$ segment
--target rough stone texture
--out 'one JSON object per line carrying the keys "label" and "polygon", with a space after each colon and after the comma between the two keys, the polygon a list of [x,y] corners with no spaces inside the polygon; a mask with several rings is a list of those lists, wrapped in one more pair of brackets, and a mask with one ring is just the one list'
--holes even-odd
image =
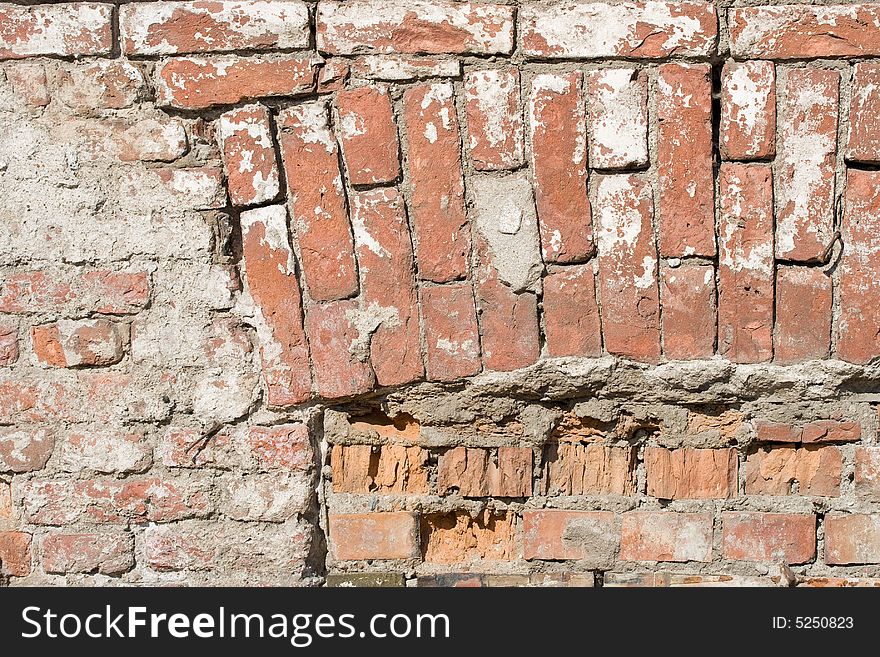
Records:
{"label": "rough stone texture", "polygon": [[878,9],[869,3],[778,6],[756,2],[455,2],[448,0],[145,1],[130,3],[0,4],[0,578],[8,585],[766,586],[871,586],[880,581],[878,249],[877,97]]}

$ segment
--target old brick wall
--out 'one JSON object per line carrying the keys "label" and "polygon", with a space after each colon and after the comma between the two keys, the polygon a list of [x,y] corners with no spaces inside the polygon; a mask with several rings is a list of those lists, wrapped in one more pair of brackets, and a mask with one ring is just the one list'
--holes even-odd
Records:
{"label": "old brick wall", "polygon": [[639,2],[390,0],[198,0],[187,2],[0,4],[0,581],[5,584],[542,585],[854,585],[880,582],[880,3],[780,5],[748,1]]}

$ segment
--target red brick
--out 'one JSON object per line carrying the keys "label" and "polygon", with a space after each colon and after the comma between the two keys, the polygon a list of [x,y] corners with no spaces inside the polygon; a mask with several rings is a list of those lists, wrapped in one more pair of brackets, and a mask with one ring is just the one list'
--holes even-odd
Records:
{"label": "red brick", "polygon": [[469,283],[429,287],[422,287],[421,292],[421,307],[425,331],[427,375],[430,380],[449,381],[474,375],[481,370],[479,329],[477,324],[473,289]]}
{"label": "red brick", "polygon": [[728,62],[723,67],[721,82],[721,114],[719,142],[722,158],[728,160],[763,159],[775,155],[776,119],[776,89],[775,68],[772,62],[762,61]]}
{"label": "red brick", "polygon": [[600,298],[602,307],[602,322],[605,347],[609,353],[649,362],[656,362],[660,356],[659,297],[657,279],[657,254],[653,237],[652,219],[653,215],[651,188],[641,178],[631,175],[601,176],[597,185],[596,204],[599,209],[598,229]]}
{"label": "red brick", "polygon": [[40,428],[28,428],[24,426],[13,426],[0,429],[0,471],[19,473],[40,470],[45,466],[54,449],[55,441],[53,433],[46,429]]}
{"label": "red brick", "polygon": [[39,108],[47,106],[51,99],[45,66],[40,61],[21,61],[8,63],[4,68],[6,79],[12,86],[14,93],[21,97],[28,107]]}
{"label": "red brick", "polygon": [[305,95],[315,90],[318,60],[291,55],[239,57],[234,55],[227,56],[171,58],[157,66],[156,82],[159,104],[187,110],[198,110],[217,105],[229,105],[251,98]]}
{"label": "red brick", "polygon": [[265,106],[254,104],[232,110],[220,116],[217,131],[227,177],[227,186],[231,203],[236,206],[246,206],[270,202],[277,198],[280,191],[278,166],[276,158],[269,113]]}
{"label": "red brick", "polygon": [[732,8],[729,12],[729,22],[731,49],[733,55],[740,58],[762,57],[774,59],[797,59],[819,57],[867,56],[880,54],[880,38],[874,30],[869,28],[880,23],[880,8],[873,4],[859,3],[853,4],[826,6],[792,5]]}
{"label": "red brick", "polygon": [[588,559],[594,561],[608,563],[613,562],[618,546],[618,530],[616,526],[614,513],[604,511],[592,512],[587,511],[527,510],[523,512],[523,555],[525,559],[580,560]]}
{"label": "red brick", "polygon": [[17,361],[19,353],[18,340],[18,325],[10,320],[0,319],[0,366],[11,366]]}
{"label": "red brick", "polygon": [[279,124],[284,130],[280,137],[292,218],[292,231],[299,244],[306,287],[312,300],[321,301],[345,298],[357,293],[358,285],[353,242],[339,162],[337,142],[329,128],[328,106],[323,102],[312,102],[288,108],[279,116]]}
{"label": "red brick", "polygon": [[464,81],[469,151],[476,170],[501,170],[518,168],[523,162],[523,126],[520,105],[520,77],[517,68],[505,68],[474,71],[465,75]]}
{"label": "red brick", "polygon": [[441,77],[459,77],[461,70],[461,63],[456,59],[451,59],[435,57],[402,55],[366,55],[353,60],[351,71],[353,76],[371,79],[389,81],[409,81],[422,78]]}
{"label": "red brick", "polygon": [[770,360],[772,353],[773,293],[773,193],[770,167],[765,165],[750,165],[723,163],[719,175],[720,217],[719,221],[718,322],[718,353],[734,362],[752,363]]}
{"label": "red brick", "polygon": [[443,496],[457,490],[459,494],[465,497],[529,497],[532,493],[532,452],[530,448],[499,447],[494,457],[490,450],[480,448],[456,447],[442,455],[439,460],[437,479],[438,492]]}
{"label": "red brick", "polygon": [[797,484],[797,495],[839,496],[842,470],[842,458],[839,448],[831,446],[825,447],[807,447],[798,449],[790,447],[763,448],[748,456],[746,463],[746,486],[745,491],[747,495],[788,495],[794,492],[793,486]]}
{"label": "red brick", "polygon": [[0,312],[13,313],[46,313],[77,314],[95,312],[105,314],[123,315],[137,313],[148,304],[150,296],[149,275],[144,272],[118,272],[104,269],[72,268],[60,272],[44,271],[21,271],[0,276]]}
{"label": "red brick", "polygon": [[513,7],[490,4],[475,4],[445,0],[356,0],[344,2],[320,2],[317,15],[317,46],[319,51],[340,54],[382,53],[473,54],[508,54],[514,49]]}
{"label": "red brick", "polygon": [[345,60],[338,60],[334,59],[324,63],[318,74],[317,93],[330,93],[344,89],[350,75],[351,68],[349,62]]}
{"label": "red brick", "polygon": [[300,423],[292,423],[265,427],[255,426],[247,430],[247,443],[251,454],[255,459],[258,466],[262,469],[280,469],[294,471],[307,471],[314,466],[314,456],[307,425]]}
{"label": "red brick", "polygon": [[816,555],[816,517],[811,514],[759,513],[755,512],[723,512],[722,517],[722,552],[725,559],[771,563],[800,564],[812,561]]}
{"label": "red brick", "polygon": [[442,564],[465,563],[506,562],[518,559],[521,551],[517,539],[515,518],[511,512],[495,512],[488,510],[475,517],[465,511],[432,514],[422,517],[421,530],[423,555],[425,562]]}
{"label": "red brick", "polygon": [[356,194],[353,200],[353,222],[357,254],[362,280],[362,322],[370,322],[372,330],[369,344],[370,360],[378,384],[383,386],[400,385],[425,376],[421,357],[419,315],[410,235],[402,197],[393,189],[381,189]]}
{"label": "red brick", "polygon": [[53,534],[44,538],[42,544],[42,560],[44,572],[57,574],[74,573],[98,573],[108,575],[118,575],[128,571],[134,566],[133,541],[131,534],[121,533]]}
{"label": "red brick", "polygon": [[825,519],[825,562],[830,565],[840,565],[880,563],[880,515],[867,515],[853,514],[851,515],[828,515]]}
{"label": "red brick", "polygon": [[693,561],[708,562],[712,560],[712,551],[713,521],[711,513],[680,513],[660,511],[634,511],[623,514],[620,549],[620,559],[627,561],[661,561],[684,562]]}
{"label": "red brick", "polygon": [[31,534],[15,531],[0,532],[0,571],[18,577],[25,577],[31,573],[31,548],[32,538]]}
{"label": "red brick", "polygon": [[793,69],[780,74],[780,81],[785,91],[780,102],[780,145],[777,161],[777,185],[776,258],[785,260],[806,261],[820,256],[831,238],[832,233],[835,186],[836,151],[840,73],[834,70],[820,69]]}
{"label": "red brick", "polygon": [[152,463],[152,450],[142,431],[118,429],[114,427],[98,427],[94,428],[78,428],[64,432],[57,441],[56,452],[53,462],[54,466],[69,472],[78,472],[92,470],[103,473],[124,472],[144,472]]}
{"label": "red brick", "polygon": [[860,498],[875,502],[880,501],[880,447],[857,447],[854,456],[854,481],[855,493]]}
{"label": "red brick", "polygon": [[29,523],[43,525],[69,525],[76,522],[97,523],[142,522],[169,522],[187,518],[208,516],[214,510],[210,494],[211,480],[162,479],[156,476],[122,479],[64,480],[31,480],[25,484],[23,511]]}
{"label": "red brick", "polygon": [[417,514],[406,512],[390,512],[384,513],[350,514],[329,514],[329,537],[333,556],[338,560],[345,561],[369,559],[406,559],[419,557],[419,533]]}
{"label": "red brick", "polygon": [[412,186],[410,212],[414,230],[419,278],[441,283],[466,277],[470,247],[470,233],[464,203],[464,191],[461,168],[459,130],[453,96],[453,86],[447,83],[413,85],[404,93],[404,110],[405,126],[409,148],[408,158],[409,174]]}
{"label": "red brick", "polygon": [[661,283],[663,350],[666,357],[673,360],[683,360],[711,358],[714,353],[716,330],[715,271],[713,266],[696,264],[671,268],[662,268],[661,273]]}
{"label": "red brick", "polygon": [[828,420],[817,420],[804,425],[801,438],[803,443],[848,442],[860,441],[862,435],[862,431],[860,422]]}
{"label": "red brick", "polygon": [[192,2],[165,2],[137,3],[120,7],[120,28],[122,49],[125,54],[148,55],[161,55],[214,51],[283,49],[303,48],[309,45],[309,18],[307,6],[302,2],[294,1],[260,0],[253,2],[237,0],[213,0],[204,3],[197,0]]}
{"label": "red brick", "polygon": [[338,113],[337,132],[341,140],[349,180],[352,185],[363,185],[393,182],[400,176],[398,135],[388,85],[370,85],[339,92],[336,99]]}
{"label": "red brick", "polygon": [[122,325],[103,319],[94,320],[61,320],[52,324],[33,327],[32,332],[33,346],[36,357],[43,364],[55,367],[96,366],[105,366],[117,363],[122,359],[127,338],[126,333]]}
{"label": "red brick", "polygon": [[150,118],[108,119],[69,119],[57,125],[55,139],[75,145],[79,159],[87,161],[115,160],[125,162],[154,161],[171,162],[183,156],[189,150],[184,122],[160,113]]}
{"label": "red brick", "polygon": [[838,322],[837,356],[843,360],[855,363],[866,363],[880,353],[880,304],[868,302],[880,293],[880,197],[880,172],[855,170],[849,169],[847,179],[845,213],[841,228],[843,244],[847,245],[841,257],[839,282],[840,316]]}
{"label": "red brick", "polygon": [[545,341],[548,353],[551,357],[566,356],[589,356],[593,357],[601,355],[601,330],[598,307],[596,301],[594,264],[572,266],[549,273],[543,280],[543,304]]}
{"label": "red brick", "polygon": [[579,71],[565,74],[539,74],[533,79],[529,101],[529,118],[532,168],[535,187],[535,198],[539,220],[543,257],[546,262],[572,263],[585,261],[595,253],[591,224],[591,209],[586,186],[587,179],[586,122],[582,96],[583,76]]}
{"label": "red brick", "polygon": [[703,449],[683,448],[672,450],[660,447],[646,447],[644,456],[647,478],[647,495],[663,499],[697,499],[732,498],[737,496],[738,477],[738,457],[735,449]]}
{"label": "red brick", "polygon": [[199,210],[208,209],[219,209],[225,207],[227,203],[227,195],[221,167],[201,166],[199,167],[169,168],[158,169],[156,172],[165,188],[183,207]]}
{"label": "red brick", "polygon": [[706,64],[670,64],[660,66],[656,103],[658,119],[657,152],[659,184],[658,212],[659,224],[659,251],[661,256],[670,257],[697,255],[710,257],[715,255],[713,162],[712,157],[711,93],[710,66]]}
{"label": "red brick", "polygon": [[60,70],[56,81],[57,89],[55,93],[62,103],[81,115],[88,116],[94,115],[103,109],[124,109],[132,106],[142,97],[146,86],[144,76],[138,67],[129,62],[121,60],[95,61],[87,65],[76,64]]}
{"label": "red brick", "polygon": [[623,169],[642,168],[648,165],[649,160],[647,139],[648,131],[648,111],[647,107],[648,81],[646,73],[633,68],[610,68],[586,73],[586,84],[589,103],[588,131],[589,135],[589,159],[591,167],[601,169]]}
{"label": "red brick", "polygon": [[630,446],[617,447],[597,443],[563,442],[548,443],[544,455],[544,473],[542,485],[542,495],[632,495],[635,491],[634,452]]}
{"label": "red brick", "polygon": [[854,65],[848,139],[848,144],[845,154],[847,160],[851,161],[875,164],[880,163],[880,65],[872,62],[861,62]]}
{"label": "red brick", "polygon": [[331,453],[333,491],[343,493],[371,493],[375,494],[392,493],[426,494],[429,490],[428,451],[418,446],[390,445],[379,446],[365,445],[334,445]]}
{"label": "red brick", "polygon": [[243,272],[254,307],[254,318],[262,361],[262,374],[268,390],[268,403],[272,406],[286,406],[304,401],[310,397],[311,382],[308,348],[303,327],[300,292],[293,252],[288,240],[287,227],[287,214],[283,206],[273,206],[241,213],[243,256]]}
{"label": "red brick", "polygon": [[112,5],[93,3],[70,3],[29,6],[0,4],[0,59],[15,59],[43,55],[76,56],[109,55],[112,47]]}
{"label": "red brick", "polygon": [[674,55],[694,56],[710,54],[714,50],[717,28],[717,19],[713,4],[706,2],[628,2],[624,4],[576,1],[550,7],[541,2],[529,2],[521,6],[519,14],[519,31],[523,50],[526,55],[544,58],[658,58]]}
{"label": "red brick", "polygon": [[832,317],[832,281],[829,273],[819,268],[795,267],[778,267],[776,275],[776,322],[774,340],[774,360],[781,363],[791,363],[810,359],[825,358],[829,355]]}
{"label": "red brick", "polygon": [[317,391],[320,396],[328,399],[352,396],[370,391],[374,385],[374,376],[365,353],[355,353],[361,334],[360,328],[355,323],[361,315],[357,300],[343,300],[310,306],[306,318],[306,328],[310,345]]}

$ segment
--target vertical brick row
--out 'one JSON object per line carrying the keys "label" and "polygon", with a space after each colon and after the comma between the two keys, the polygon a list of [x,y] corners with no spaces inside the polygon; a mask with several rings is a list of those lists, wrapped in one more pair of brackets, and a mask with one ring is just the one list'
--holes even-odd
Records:
{"label": "vertical brick row", "polygon": [[468,135],[468,148],[476,170],[500,170],[518,168],[523,162],[523,127],[520,97],[520,72],[514,68],[474,71],[466,75],[464,81]]}
{"label": "vertical brick row", "polygon": [[349,180],[354,185],[364,185],[395,182],[400,173],[398,137],[389,90],[386,85],[368,85],[360,88],[340,91],[336,99],[338,115],[337,132],[340,138]]}

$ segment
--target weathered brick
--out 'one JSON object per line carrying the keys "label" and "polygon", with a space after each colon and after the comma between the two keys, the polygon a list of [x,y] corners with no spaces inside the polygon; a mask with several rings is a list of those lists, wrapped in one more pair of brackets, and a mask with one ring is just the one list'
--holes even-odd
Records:
{"label": "weathered brick", "polygon": [[521,550],[517,543],[515,519],[512,513],[494,513],[488,510],[474,518],[468,512],[457,512],[430,514],[422,518],[421,529],[423,556],[426,562],[444,564],[495,561],[510,561],[518,558]]}
{"label": "weathered brick", "polygon": [[343,493],[398,493],[425,494],[429,492],[428,451],[417,446],[393,445],[389,444],[380,446],[364,445],[334,445],[331,456],[333,491]]}
{"label": "weathered brick", "polygon": [[776,89],[775,68],[772,62],[763,61],[725,62],[721,80],[721,113],[719,145],[723,159],[731,160],[763,159],[775,155],[776,117]]}
{"label": "weathered brick", "polygon": [[816,516],[809,514],[739,512],[723,512],[722,517],[722,552],[725,559],[771,563],[797,564],[811,562],[816,556]]}
{"label": "weathered brick", "polygon": [[594,512],[584,511],[528,510],[523,512],[523,555],[524,559],[587,560],[595,567],[610,565],[614,560],[618,548],[619,534],[613,513],[604,511]]}
{"label": "weathered brick", "polygon": [[53,464],[63,470],[73,472],[92,470],[103,473],[124,472],[142,472],[152,464],[151,450],[143,432],[116,430],[104,427],[70,429],[58,436]]}
{"label": "weathered brick", "polygon": [[792,363],[804,360],[827,357],[830,348],[832,313],[832,280],[829,273],[819,268],[797,267],[778,267],[776,274],[776,318],[774,340],[774,360],[781,363]]}
{"label": "weathered brick", "polygon": [[95,61],[88,65],[75,65],[60,69],[56,81],[57,89],[55,93],[58,99],[65,105],[81,115],[90,116],[103,109],[122,109],[130,107],[142,97],[145,89],[145,80],[140,68],[129,62],[120,60]]}
{"label": "weathered brick", "polygon": [[777,200],[779,209],[776,221],[776,258],[785,260],[806,261],[820,256],[831,238],[833,222],[839,87],[840,75],[837,71],[826,69],[793,69],[780,74],[780,83],[785,91],[780,100],[780,145],[777,164]]}
{"label": "weathered brick", "polygon": [[13,507],[11,489],[11,484],[4,482],[0,482],[0,520],[4,520],[12,518],[14,514]]}
{"label": "weathered brick", "polygon": [[313,500],[314,486],[312,478],[301,473],[293,473],[282,471],[276,471],[271,473],[247,474],[233,473],[219,486],[222,490],[220,503],[218,509],[230,519],[245,521],[284,522],[307,512]]}
{"label": "weathered brick", "polygon": [[704,444],[723,445],[734,445],[742,441],[749,429],[745,421],[745,414],[739,410],[720,408],[712,409],[705,413],[692,411],[688,412],[688,417],[685,435]]}
{"label": "weathered brick", "polygon": [[386,513],[351,514],[329,514],[329,535],[331,552],[337,560],[346,561],[368,559],[411,559],[419,556],[419,526],[416,514],[405,512],[390,512]]}
{"label": "weathered brick", "polygon": [[778,423],[761,421],[757,422],[755,427],[758,440],[764,442],[793,443],[802,443],[853,442],[861,439],[862,430],[859,422],[830,420],[817,420],[798,426],[786,423]]}
{"label": "weathered brick", "polygon": [[863,587],[880,587],[880,579],[876,578],[838,577],[799,577],[797,586],[802,587],[813,587],[817,588],[828,587],[842,588]]}
{"label": "weathered brick", "polygon": [[661,66],[658,79],[657,107],[658,123],[657,153],[659,184],[658,210],[659,226],[659,251],[662,256],[674,257],[697,255],[710,257],[715,255],[713,162],[712,157],[711,92],[710,67],[706,64],[683,64],[672,63]]}
{"label": "weathered brick", "polygon": [[29,533],[13,531],[0,532],[0,571],[16,577],[24,577],[30,574],[32,554],[31,549],[32,537]]}
{"label": "weathered brick", "polygon": [[837,355],[843,360],[855,363],[865,363],[880,354],[880,304],[866,302],[880,294],[880,190],[880,172],[849,169],[847,179],[845,213],[841,228],[843,243],[851,247],[844,249],[841,257],[839,286],[840,314],[838,321]]}
{"label": "weathered brick", "polygon": [[773,195],[770,166],[725,163],[721,165],[719,177],[720,214],[719,223],[718,320],[718,353],[735,362],[751,363],[769,360],[772,354],[773,297]]}
{"label": "weathered brick", "polygon": [[43,468],[46,464],[53,451],[55,444],[54,434],[50,430],[43,428],[30,428],[23,426],[13,426],[0,429],[0,471],[18,473],[35,471]]}
{"label": "weathered brick", "polygon": [[211,2],[185,2],[169,1],[131,4],[120,7],[120,34],[124,54],[149,55],[161,55],[213,51],[288,49],[308,47],[309,41],[309,14],[305,3],[297,1],[258,0],[254,1],[230,0],[215,0]]}
{"label": "weathered brick", "polygon": [[137,522],[166,522],[209,515],[213,510],[209,481],[163,478],[148,476],[128,479],[52,480],[31,480],[24,485],[24,513],[30,523],[44,525],[68,525],[78,522],[96,523]]}
{"label": "weathered brick", "polygon": [[283,111],[278,120],[283,131],[280,138],[292,218],[292,231],[299,244],[306,287],[312,300],[321,301],[345,298],[357,293],[358,285],[353,242],[339,163],[337,142],[329,128],[328,106],[323,102],[311,102],[292,107]]}
{"label": "weathered brick", "polygon": [[291,423],[264,427],[260,426],[250,427],[246,433],[246,443],[250,454],[255,460],[258,467],[262,469],[279,469],[295,471],[304,471],[313,467],[314,456],[307,425],[300,423]]}
{"label": "weathered brick", "polygon": [[476,170],[501,170],[518,168],[523,162],[523,127],[520,103],[520,77],[517,68],[505,68],[474,71],[466,74],[464,80],[467,122],[469,139],[467,145]]}
{"label": "weathered brick", "polygon": [[0,366],[9,366],[14,364],[18,359],[19,352],[18,339],[18,324],[8,319],[0,319]]}
{"label": "weathered brick", "polygon": [[167,191],[183,206],[196,210],[224,208],[227,202],[227,194],[223,179],[223,173],[221,167],[209,166],[202,167],[166,168],[158,169],[156,173]]}
{"label": "weathered brick", "polygon": [[404,93],[404,120],[409,149],[408,158],[409,174],[412,186],[410,212],[414,233],[419,276],[423,280],[428,280],[441,283],[466,277],[467,261],[470,251],[470,234],[464,203],[464,191],[461,168],[459,130],[453,96],[453,85],[446,83],[413,85]]}
{"label": "weathered brick", "polygon": [[543,305],[545,341],[548,353],[551,357],[564,356],[601,356],[601,329],[595,289],[595,268],[593,264],[571,266],[549,273],[543,280]]}
{"label": "weathered brick", "polygon": [[103,319],[94,320],[63,320],[50,324],[33,327],[32,334],[34,352],[38,360],[43,364],[56,367],[93,366],[105,366],[117,363],[122,359],[127,336],[123,325]]}
{"label": "weathered brick", "polygon": [[361,331],[356,322],[361,315],[357,300],[341,300],[310,306],[306,316],[306,326],[314,369],[315,382],[319,396],[330,399],[351,396],[367,392],[373,388],[375,379],[366,354],[357,352]]}
{"label": "weathered brick", "polygon": [[473,287],[468,283],[439,286],[421,287],[421,308],[424,324],[426,348],[426,363],[427,375],[430,380],[449,381],[474,375],[481,370],[479,329],[477,323]]}
{"label": "weathered brick", "polygon": [[684,448],[672,450],[660,447],[646,447],[644,457],[647,475],[647,494],[654,497],[673,500],[678,499],[732,498],[737,496],[738,457],[735,449],[702,449]]}
{"label": "weathered brick", "polygon": [[854,456],[854,481],[855,493],[860,498],[875,502],[880,500],[880,447],[857,447]]}
{"label": "weathered brick", "polygon": [[339,92],[336,99],[338,113],[337,132],[340,137],[349,180],[354,185],[362,185],[393,182],[400,176],[398,137],[388,85],[370,85]]}
{"label": "weathered brick", "polygon": [[583,76],[579,71],[565,74],[538,74],[532,81],[528,110],[531,150],[531,162],[535,185],[535,194],[540,227],[543,258],[548,262],[570,263],[584,261],[595,253],[591,227],[591,208],[587,193],[587,130],[582,94]]}
{"label": "weathered brick", "polygon": [[75,56],[108,55],[112,47],[112,4],[70,2],[29,6],[10,4],[0,4],[0,59],[15,59],[43,55]]}
{"label": "weathered brick", "polygon": [[549,4],[542,2],[529,2],[520,7],[518,29],[522,49],[527,56],[546,58],[658,58],[674,55],[707,55],[714,49],[717,30],[717,19],[713,4],[706,2],[666,2],[650,0],[620,4],[601,2],[567,1]]}
{"label": "weathered brick", "polygon": [[760,577],[724,574],[717,575],[709,574],[698,574],[667,572],[650,572],[648,573],[606,573],[603,586],[615,588],[620,587],[753,587],[788,586],[788,582],[780,583],[781,578],[769,577]]}
{"label": "weathered brick", "polygon": [[445,0],[358,0],[343,2],[327,1],[319,3],[317,17],[317,50],[337,54],[383,53],[474,54],[507,54],[513,50],[513,8],[505,5],[475,4]]}
{"label": "weathered brick", "polygon": [[408,81],[422,78],[445,77],[458,77],[462,69],[459,60],[434,57],[403,55],[365,55],[352,61],[351,72],[352,76],[385,81]]}
{"label": "weathered brick", "polygon": [[683,562],[692,561],[709,562],[712,558],[712,513],[687,513],[640,511],[633,511],[623,514],[622,519],[620,550],[620,559],[627,561],[662,561]]}
{"label": "weathered brick", "polygon": [[42,62],[30,60],[10,62],[4,66],[4,71],[7,82],[11,84],[13,92],[20,97],[25,105],[32,108],[43,108],[49,104],[51,97],[46,69]]}
{"label": "weathered brick", "polygon": [[880,24],[880,8],[870,3],[825,6],[791,5],[732,8],[729,12],[729,22],[731,49],[733,55],[741,58],[760,57],[775,59],[795,59],[821,57],[867,56],[880,54],[880,39],[874,30],[867,26]]}
{"label": "weathered brick", "polygon": [[248,206],[274,201],[280,192],[279,173],[268,110],[262,105],[254,104],[228,111],[219,117],[217,132],[227,177],[227,186],[231,203],[236,206]]}
{"label": "weathered brick", "polygon": [[288,240],[287,225],[287,214],[283,206],[272,206],[241,213],[243,255],[243,271],[249,294],[253,302],[253,319],[257,332],[262,362],[262,374],[268,390],[268,403],[273,406],[286,406],[304,401],[310,397],[311,382],[308,348],[303,328],[300,292],[293,252]]}
{"label": "weathered brick", "polygon": [[184,57],[168,59],[157,67],[156,82],[159,104],[187,110],[201,110],[217,105],[231,105],[248,98],[300,96],[315,91],[318,59],[290,55],[241,57],[233,55],[219,55],[211,57]]}
{"label": "weathered brick", "polygon": [[852,95],[850,111],[848,139],[845,156],[848,161],[876,164],[880,161],[880,65],[872,62],[861,62],[854,65],[853,70]]}
{"label": "weathered brick", "polygon": [[864,515],[860,514],[844,515],[835,515],[826,515],[825,522],[825,562],[830,565],[840,565],[880,563],[880,515]]}
{"label": "weathered brick", "polygon": [[483,448],[457,447],[440,456],[437,474],[438,493],[445,495],[455,491],[465,497],[527,497],[531,495],[532,487],[532,452],[530,448],[499,447],[495,455]]}
{"label": "weathered brick", "polygon": [[715,270],[713,265],[695,265],[661,269],[661,283],[663,351],[667,358],[677,360],[711,358],[714,352],[716,332]]}
{"label": "weathered brick", "polygon": [[344,89],[350,75],[350,64],[345,60],[339,60],[336,59],[325,62],[319,71],[317,85],[317,93],[330,93]]}
{"label": "weathered brick", "polygon": [[149,301],[150,293],[149,275],[144,272],[119,272],[105,269],[75,268],[57,274],[49,271],[20,271],[0,276],[0,312],[17,313],[67,313],[74,314],[94,312],[117,315],[133,314],[144,308]]}
{"label": "weathered brick", "polygon": [[55,138],[75,146],[78,157],[85,161],[115,160],[125,162],[153,161],[162,162],[171,162],[183,156],[188,151],[188,142],[184,122],[162,114],[140,118],[119,119],[115,118],[99,119],[69,119],[56,125]]}
{"label": "weathered brick", "polygon": [[393,189],[382,189],[355,194],[352,218],[356,248],[362,281],[362,309],[359,321],[359,331],[370,331],[369,346],[370,361],[378,384],[384,386],[399,385],[423,377],[424,371],[421,357],[419,317],[410,233],[404,209],[403,198]]}
{"label": "weathered brick", "polygon": [[45,572],[58,574],[75,573],[98,573],[106,575],[118,575],[126,572],[134,566],[134,543],[132,534],[119,532],[117,533],[82,533],[74,534],[62,533],[47,535],[42,542],[42,564]]}
{"label": "weathered brick", "polygon": [[647,102],[648,86],[646,73],[633,68],[609,68],[587,73],[585,82],[589,103],[588,132],[589,138],[589,159],[591,167],[601,169],[629,169],[647,167],[649,160],[647,139],[648,129]]}
{"label": "weathered brick", "polygon": [[605,345],[608,352],[647,362],[656,361],[660,356],[659,297],[657,278],[657,254],[653,238],[653,213],[651,188],[640,178],[631,175],[601,176],[597,185],[596,204],[599,209],[598,233],[600,297],[602,308],[602,322]]}
{"label": "weathered brick", "polygon": [[747,495],[787,495],[795,493],[802,495],[831,496],[835,497],[839,495],[842,469],[842,458],[839,448],[831,446],[819,447],[812,446],[801,448],[786,447],[762,448],[747,457],[746,466],[746,486],[745,491]]}
{"label": "weathered brick", "polygon": [[634,452],[631,447],[609,446],[597,443],[561,442],[550,442],[545,449],[543,466],[544,470],[542,495],[632,495],[635,491]]}

